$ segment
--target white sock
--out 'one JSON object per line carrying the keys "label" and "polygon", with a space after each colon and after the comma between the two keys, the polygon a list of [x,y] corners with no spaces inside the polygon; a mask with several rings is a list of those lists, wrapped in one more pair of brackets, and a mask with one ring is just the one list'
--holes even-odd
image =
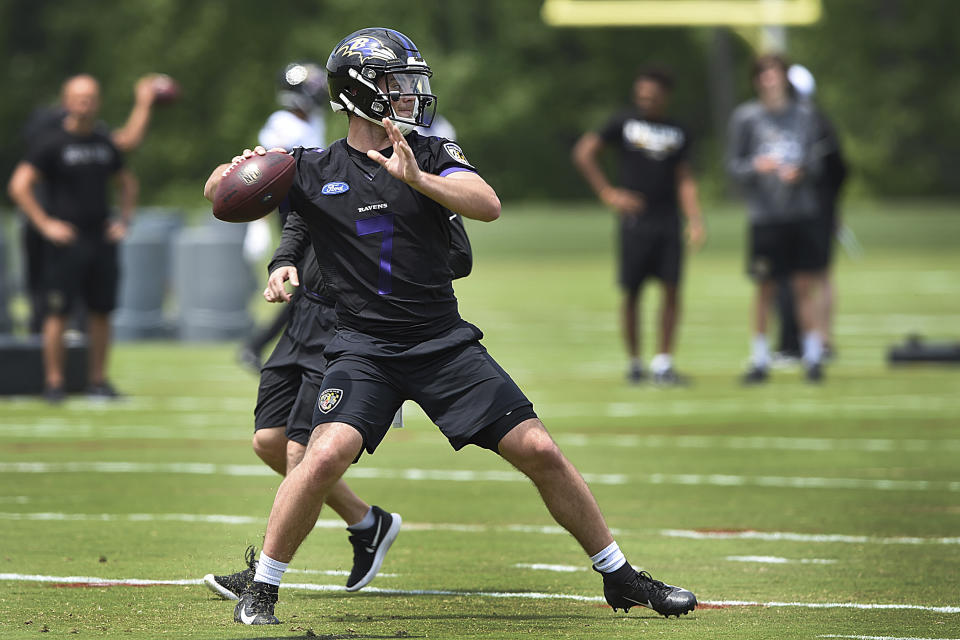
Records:
{"label": "white sock", "polygon": [[770,364],[770,354],[766,334],[757,334],[752,338],[751,345],[751,361],[753,365],[762,368],[768,368]]}
{"label": "white sock", "polygon": [[821,360],[823,355],[823,342],[819,332],[813,331],[808,333],[804,336],[803,349],[803,360],[808,365],[818,364]]}
{"label": "white sock", "polygon": [[261,551],[257,565],[254,581],[279,586],[284,573],[288,567],[288,563],[282,563],[271,558]]}
{"label": "white sock", "polygon": [[590,558],[593,563],[593,567],[597,570],[604,573],[610,573],[622,567],[626,562],[626,558],[615,541],[599,552]]}
{"label": "white sock", "polygon": [[650,366],[651,371],[656,375],[662,374],[671,369],[672,367],[672,358],[670,354],[666,353],[660,353],[655,355],[651,361]]}
{"label": "white sock", "polygon": [[376,517],[371,506],[361,521],[347,527],[348,531],[356,532],[370,528],[376,523]]}
{"label": "white sock", "polygon": [[642,370],[642,362],[640,358],[636,357],[631,357],[630,362],[630,366],[631,370]]}

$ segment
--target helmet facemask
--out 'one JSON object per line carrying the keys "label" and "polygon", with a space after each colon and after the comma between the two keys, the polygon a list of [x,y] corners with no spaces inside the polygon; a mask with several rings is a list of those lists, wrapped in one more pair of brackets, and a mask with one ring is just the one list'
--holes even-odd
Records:
{"label": "helmet facemask", "polygon": [[393,121],[405,136],[417,126],[429,126],[435,116],[437,100],[430,87],[431,70],[425,63],[412,60],[406,64],[396,64],[386,67],[379,65],[363,65],[359,71],[350,67],[348,76],[363,86],[364,90],[351,97],[342,92],[338,96],[342,104],[330,103],[335,110],[344,109],[377,124],[385,117]]}

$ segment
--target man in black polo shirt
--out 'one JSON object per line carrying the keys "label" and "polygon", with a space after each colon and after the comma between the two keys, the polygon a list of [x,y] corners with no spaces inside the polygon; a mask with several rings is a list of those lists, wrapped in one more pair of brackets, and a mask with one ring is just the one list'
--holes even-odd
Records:
{"label": "man in black polo shirt", "polygon": [[[98,81],[88,75],[78,75],[64,82],[62,98],[66,113],[62,127],[51,131],[31,149],[15,169],[8,186],[9,194],[44,238],[42,272],[31,276],[42,280],[44,313],[43,342],[45,377],[45,396],[51,403],[64,400],[64,351],[62,339],[67,315],[75,300],[82,296],[88,308],[88,333],[90,345],[89,394],[103,397],[116,397],[116,391],[106,378],[106,363],[110,334],[109,314],[115,306],[118,277],[117,244],[125,235],[135,207],[137,183],[131,172],[124,168],[122,156],[109,136],[95,129],[100,102]],[[119,189],[120,220],[110,219],[109,190],[110,180],[115,178]],[[49,207],[42,206],[35,196],[33,186],[41,180],[48,186]]]}
{"label": "man in black polo shirt", "polygon": [[[644,377],[639,348],[638,305],[644,281],[649,276],[659,279],[663,286],[657,351],[650,366],[654,381],[660,384],[677,384],[683,381],[673,367],[672,356],[679,313],[679,287],[683,253],[680,208],[687,220],[688,241],[697,248],[705,239],[695,180],[688,160],[690,143],[688,131],[666,117],[666,110],[672,86],[672,78],[666,71],[652,68],[639,72],[634,83],[634,105],[612,117],[598,133],[588,132],[581,137],[573,151],[574,162],[603,203],[615,209],[620,216],[619,281],[624,292],[622,324],[630,362],[627,379],[638,384]],[[607,145],[619,151],[620,187],[611,185],[596,158]]]}

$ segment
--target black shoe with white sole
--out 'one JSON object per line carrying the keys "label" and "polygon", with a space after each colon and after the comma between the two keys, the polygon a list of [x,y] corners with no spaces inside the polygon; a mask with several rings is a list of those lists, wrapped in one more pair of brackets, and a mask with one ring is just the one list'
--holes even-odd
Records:
{"label": "black shoe with white sole", "polygon": [[245,559],[247,563],[247,568],[239,572],[228,575],[220,575],[208,574],[204,576],[203,582],[210,590],[226,600],[238,600],[243,592],[247,590],[252,585],[257,565],[255,547],[249,546],[245,553]]}
{"label": "black shoe with white sole", "polygon": [[249,588],[242,593],[234,611],[234,621],[247,625],[278,625],[280,621],[274,614],[275,605],[278,599],[278,586],[253,581]]}
{"label": "black shoe with white sole", "polygon": [[666,617],[684,615],[696,608],[697,600],[694,594],[688,590],[673,586],[654,579],[645,571],[637,571],[626,563],[623,567],[611,573],[602,573],[604,585],[604,596],[610,606],[616,611],[621,608],[627,613],[632,606],[641,606],[649,608]]}
{"label": "black shoe with white sole", "polygon": [[357,591],[371,582],[379,570],[385,555],[396,538],[403,520],[399,514],[386,512],[377,506],[372,507],[376,522],[370,528],[354,533],[348,538],[354,549],[353,567],[346,584],[346,590],[350,592]]}
{"label": "black shoe with white sole", "polygon": [[767,382],[769,376],[769,372],[767,367],[755,365],[751,365],[747,371],[741,376],[741,383],[746,386],[758,385]]}

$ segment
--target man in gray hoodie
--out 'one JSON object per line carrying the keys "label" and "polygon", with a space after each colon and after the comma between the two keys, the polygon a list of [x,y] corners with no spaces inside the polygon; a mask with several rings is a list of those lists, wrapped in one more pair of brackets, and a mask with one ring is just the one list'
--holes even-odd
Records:
{"label": "man in gray hoodie", "polygon": [[817,219],[819,208],[817,180],[822,170],[827,143],[817,114],[810,104],[795,100],[787,76],[788,64],[776,54],[759,57],[753,66],[753,81],[758,98],[739,106],[731,116],[726,165],[731,176],[740,186],[747,200],[750,226],[749,235],[748,272],[756,283],[750,365],[743,378],[746,385],[767,381],[770,367],[770,351],[766,336],[768,315],[775,292],[776,278],[790,277],[794,291],[798,323],[803,333],[803,359],[807,380],[818,383],[823,377],[821,362],[823,349],[822,329],[817,324],[814,290],[826,262],[826,248]]}

